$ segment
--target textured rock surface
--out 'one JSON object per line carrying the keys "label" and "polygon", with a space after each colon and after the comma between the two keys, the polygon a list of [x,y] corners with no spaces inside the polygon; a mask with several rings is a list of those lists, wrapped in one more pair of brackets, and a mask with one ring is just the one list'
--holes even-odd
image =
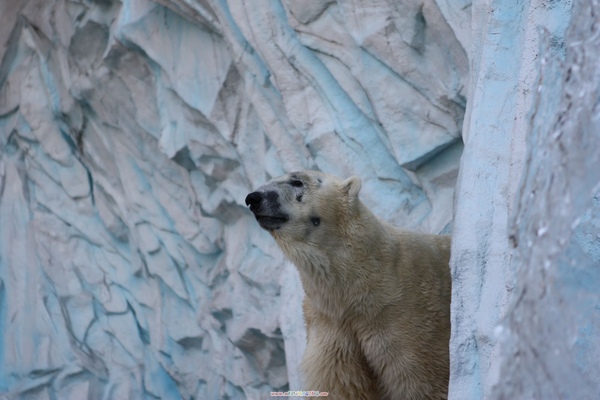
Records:
{"label": "textured rock surface", "polygon": [[450,398],[455,399],[502,398],[599,398],[600,246],[598,131],[598,0],[579,1],[571,14],[572,1],[446,0],[363,1],[349,0],[222,1],[214,0],[7,0],[0,2],[0,362],[0,397],[31,399],[164,398],[228,399],[265,397],[273,389],[322,389],[303,387],[297,368],[305,340],[300,306],[302,290],[295,271],[243,206],[248,190],[287,171],[312,167],[343,176],[359,174],[364,180],[362,199],[379,215],[396,224],[426,232],[454,231],[452,261],[453,287]]}
{"label": "textured rock surface", "polygon": [[495,396],[502,399],[525,398],[558,398],[591,399],[600,397],[600,277],[600,151],[600,112],[599,108],[600,80],[600,2],[595,0],[575,3],[566,41],[566,56],[564,61],[553,54],[551,40],[547,37],[542,48],[542,62],[534,108],[523,182],[511,224],[511,237],[515,250],[511,265],[518,276],[514,304],[509,316],[497,330],[500,340],[499,375],[491,377]]}
{"label": "textured rock surface", "polygon": [[473,4],[473,25],[472,70],[464,128],[465,151],[461,163],[457,187],[452,261],[453,283],[450,397],[454,399],[489,398],[512,399],[551,398],[594,399],[600,397],[599,362],[600,304],[599,287],[600,221],[598,195],[600,180],[598,109],[599,3],[587,0],[573,4],[573,16],[571,20],[571,2],[524,1],[520,2],[488,1]]}
{"label": "textured rock surface", "polygon": [[377,214],[397,224],[433,233],[450,229],[453,192],[462,145],[460,137],[466,99],[470,18],[470,1],[272,1],[96,0],[9,0],[0,4],[0,235],[0,394],[27,399],[222,398],[259,398],[274,389],[302,389],[297,367],[304,343],[300,306],[301,290],[294,268],[285,263],[271,238],[258,228],[242,201],[250,189],[283,172],[303,168],[317,168],[341,175],[359,174],[364,180],[363,199]]}
{"label": "textured rock surface", "polygon": [[490,393],[489,377],[497,375],[497,340],[495,329],[508,310],[514,297],[514,271],[511,266],[510,223],[518,196],[518,186],[523,172],[527,137],[531,130],[529,121],[539,72],[540,27],[545,28],[553,36],[553,51],[564,56],[564,34],[568,24],[571,5],[567,1],[548,7],[545,1],[518,1],[491,0],[474,3],[472,9],[472,67],[463,135],[465,150],[456,189],[456,201],[451,265],[453,278],[450,397],[455,399],[488,398]]}

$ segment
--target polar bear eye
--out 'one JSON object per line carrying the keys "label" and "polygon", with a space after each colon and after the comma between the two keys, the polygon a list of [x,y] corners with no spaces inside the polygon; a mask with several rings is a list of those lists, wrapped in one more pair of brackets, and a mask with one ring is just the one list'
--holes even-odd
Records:
{"label": "polar bear eye", "polygon": [[311,220],[314,226],[319,226],[320,224],[320,218],[316,217],[311,217]]}
{"label": "polar bear eye", "polygon": [[294,180],[290,181],[290,184],[294,187],[303,187],[304,185],[302,181],[298,180]]}

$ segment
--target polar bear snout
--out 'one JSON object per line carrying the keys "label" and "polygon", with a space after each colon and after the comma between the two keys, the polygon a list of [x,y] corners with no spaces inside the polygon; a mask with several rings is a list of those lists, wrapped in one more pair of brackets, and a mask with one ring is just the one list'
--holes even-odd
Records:
{"label": "polar bear snout", "polygon": [[253,192],[249,194],[248,194],[245,200],[245,204],[249,207],[250,205],[251,211],[254,206],[259,205],[262,200],[263,195],[259,192]]}
{"label": "polar bear snout", "polygon": [[256,191],[247,195],[244,203],[248,206],[262,228],[270,231],[279,229],[289,220],[289,216],[281,210],[281,206],[279,202],[279,194],[275,191]]}

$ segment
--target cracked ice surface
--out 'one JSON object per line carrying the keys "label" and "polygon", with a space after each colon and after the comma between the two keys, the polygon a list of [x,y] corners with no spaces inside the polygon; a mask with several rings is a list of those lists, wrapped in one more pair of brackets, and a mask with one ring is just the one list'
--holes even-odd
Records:
{"label": "cracked ice surface", "polygon": [[270,178],[295,169],[316,168],[344,176],[356,173],[364,179],[363,199],[378,215],[406,227],[432,232],[450,229],[453,189],[462,148],[460,140],[466,93],[471,2],[422,1],[273,1],[97,0],[11,0],[0,2],[0,242],[0,393],[27,399],[136,398],[256,398],[274,389],[302,389],[297,367],[305,340],[300,308],[301,290],[294,268],[285,262],[269,235],[259,229],[242,202],[247,193]]}

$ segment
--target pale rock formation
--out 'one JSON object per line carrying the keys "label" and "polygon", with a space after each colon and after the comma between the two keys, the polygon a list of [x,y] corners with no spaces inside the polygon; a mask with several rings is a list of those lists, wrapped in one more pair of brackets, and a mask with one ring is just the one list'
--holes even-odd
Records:
{"label": "pale rock formation", "polygon": [[376,2],[338,1],[270,1],[97,0],[11,0],[0,3],[0,281],[0,393],[19,398],[170,398],[259,398],[276,389],[303,389],[297,366],[305,343],[300,306],[302,292],[295,269],[285,261],[271,238],[258,227],[243,203],[246,193],[271,178],[296,169],[315,168],[341,175],[359,174],[364,182],[363,200],[382,217],[410,228],[433,232],[451,229],[453,189],[462,148],[460,136],[466,98],[469,3],[461,8],[444,1]]}
{"label": "pale rock formation", "polygon": [[[249,190],[290,170],[316,168],[341,176],[360,175],[364,182],[361,198],[377,215],[406,228],[430,232],[454,232],[452,270],[454,280],[450,395],[452,399],[538,397],[598,398],[598,273],[598,206],[597,114],[597,19],[600,14],[596,0],[584,0],[570,18],[572,2],[487,0],[477,2],[440,0],[286,0],[278,3],[264,0],[7,0],[0,2],[0,360],[0,397],[31,399],[132,398],[204,399],[265,398],[272,389],[304,390],[297,368],[304,344],[300,286],[296,272],[242,204]],[[551,323],[565,315],[570,329],[557,331]]]}
{"label": "pale rock formation", "polygon": [[572,398],[591,399],[600,396],[598,337],[600,322],[600,295],[590,287],[598,287],[600,277],[597,272],[600,243],[597,199],[600,180],[599,140],[597,124],[598,90],[597,52],[600,44],[596,28],[600,9],[597,1],[569,2],[532,1],[515,3],[500,0],[474,3],[472,13],[472,67],[463,134],[465,145],[457,186],[451,266],[453,279],[450,399],[501,398]]}

